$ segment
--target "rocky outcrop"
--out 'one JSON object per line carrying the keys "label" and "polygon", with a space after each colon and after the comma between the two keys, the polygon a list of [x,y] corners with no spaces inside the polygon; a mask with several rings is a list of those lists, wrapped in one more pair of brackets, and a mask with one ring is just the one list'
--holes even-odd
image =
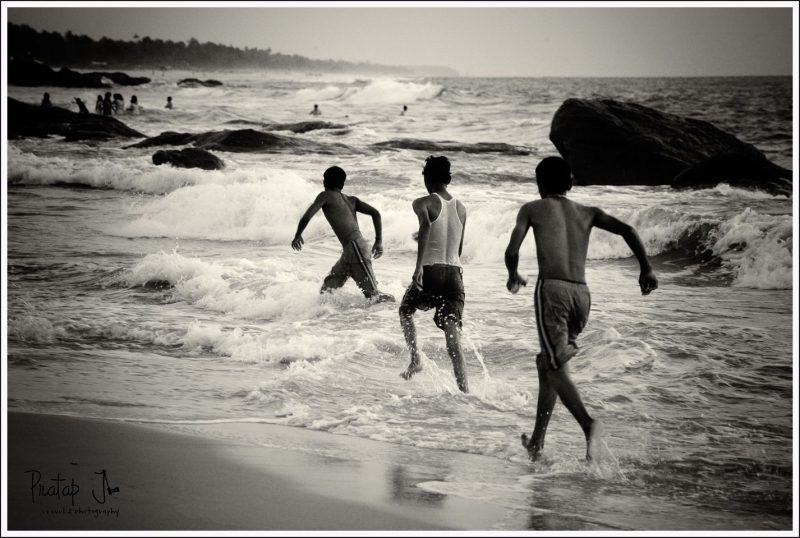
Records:
{"label": "rocky outcrop", "polygon": [[298,144],[294,139],[251,129],[244,129],[240,130],[233,130],[215,131],[197,134],[170,132],[165,132],[127,147],[149,147],[169,145],[173,146],[191,144],[198,148],[219,150],[235,152],[264,151],[287,149]]}
{"label": "rocky outcrop", "polygon": [[224,123],[231,125],[246,125],[255,126],[268,131],[289,131],[300,134],[316,130],[335,130],[348,129],[347,125],[321,121],[307,121],[292,123],[266,123],[241,119],[243,120],[230,120]]}
{"label": "rocky outcrop", "polygon": [[224,162],[216,156],[205,150],[194,148],[186,148],[181,150],[162,150],[158,151],[152,156],[152,160],[155,165],[168,164],[176,167],[185,168],[198,168],[206,170],[218,170],[225,167]]}
{"label": "rocky outcrop", "polygon": [[293,138],[250,129],[237,130],[202,133],[193,137],[193,144],[197,147],[235,152],[264,152],[277,151],[298,148],[302,142]]}
{"label": "rocky outcrop", "polygon": [[325,130],[344,129],[348,127],[346,125],[322,121],[302,121],[304,122],[290,123],[273,123],[265,124],[264,127],[267,130],[271,130],[278,131],[285,130],[300,134],[316,130]]}
{"label": "rocky outcrop", "polygon": [[8,138],[37,137],[45,137],[51,135],[60,135],[65,136],[67,141],[95,139],[106,139],[116,137],[132,138],[145,136],[114,118],[92,114],[81,114],[57,107],[45,107],[24,103],[9,97],[7,101],[8,111]]}
{"label": "rocky outcrop", "polygon": [[707,122],[665,113],[634,103],[623,103],[612,100],[593,100],[567,99],[552,117],[550,140],[569,164],[577,185],[668,185],[701,188],[724,182],[747,188],[757,188],[778,194],[792,193],[791,172],[770,162],[761,151]]}
{"label": "rocky outcrop", "polygon": [[256,152],[271,153],[290,152],[294,153],[309,152],[328,154],[352,153],[354,149],[342,144],[325,144],[288,136],[283,136],[251,129],[233,130],[216,131],[197,134],[167,132],[126,147],[131,148],[137,148],[170,145],[186,145],[191,144],[197,148],[211,150],[233,152]]}
{"label": "rocky outcrop", "polygon": [[204,81],[194,78],[189,78],[183,79],[176,84],[181,87],[215,87],[223,85],[221,81],[210,79]]}
{"label": "rocky outcrop", "polygon": [[192,143],[195,135],[188,133],[181,133],[169,131],[166,131],[154,137],[150,137],[144,140],[126,147],[126,148],[142,148],[164,146],[173,146],[186,145]]}
{"label": "rocky outcrop", "polygon": [[114,85],[133,86],[149,83],[150,79],[146,77],[133,77],[121,72],[100,72],[80,73],[64,67],[57,71],[44,64],[35,61],[25,60],[11,60],[8,65],[8,84],[19,86],[47,86],[81,88],[110,88]]}
{"label": "rocky outcrop", "polygon": [[372,147],[383,149],[409,149],[430,152],[460,152],[477,154],[484,153],[498,153],[510,155],[529,155],[533,152],[528,148],[520,146],[515,146],[503,143],[467,143],[447,141],[432,141],[416,139],[393,139],[386,141],[372,144]]}

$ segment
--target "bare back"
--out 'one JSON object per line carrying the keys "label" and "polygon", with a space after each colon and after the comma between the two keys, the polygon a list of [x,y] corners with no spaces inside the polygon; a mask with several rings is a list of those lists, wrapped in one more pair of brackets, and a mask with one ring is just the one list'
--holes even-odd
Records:
{"label": "bare back", "polygon": [[557,279],[585,283],[585,265],[591,231],[594,226],[622,237],[630,248],[639,262],[641,270],[639,283],[643,296],[658,288],[658,282],[647,257],[643,243],[633,227],[607,214],[599,208],[581,205],[570,200],[564,195],[551,195],[542,199],[524,204],[520,210],[505,253],[505,263],[510,275],[506,287],[514,294],[527,282],[518,274],[519,251],[529,227],[533,227],[540,279]]}
{"label": "bare back", "polygon": [[360,232],[356,214],[357,199],[346,195],[338,191],[323,191],[320,196],[326,195],[322,206],[323,213],[340,242],[343,244],[353,237],[355,232]]}
{"label": "bare back", "polygon": [[533,229],[536,246],[536,251],[539,268],[539,278],[549,278],[585,282],[585,264],[590,236],[595,216],[595,208],[584,206],[568,199],[564,196],[551,196],[524,205],[522,210],[527,217],[530,225]]}

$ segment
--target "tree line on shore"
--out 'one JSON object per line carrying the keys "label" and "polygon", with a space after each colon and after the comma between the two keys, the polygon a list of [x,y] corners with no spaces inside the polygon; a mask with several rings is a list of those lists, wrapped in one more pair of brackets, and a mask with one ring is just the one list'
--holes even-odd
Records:
{"label": "tree line on shore", "polygon": [[19,60],[36,60],[51,65],[87,68],[103,65],[132,68],[175,69],[186,69],[255,68],[376,73],[413,74],[413,68],[398,66],[389,66],[363,62],[357,63],[338,60],[317,60],[298,55],[290,55],[274,52],[270,49],[241,48],[209,42],[201,43],[193,37],[188,42],[157,39],[135,36],[132,41],[116,40],[105,37],[95,40],[85,35],[77,35],[68,30],[64,35],[57,32],[38,31],[28,26],[9,23],[7,28],[9,57]]}

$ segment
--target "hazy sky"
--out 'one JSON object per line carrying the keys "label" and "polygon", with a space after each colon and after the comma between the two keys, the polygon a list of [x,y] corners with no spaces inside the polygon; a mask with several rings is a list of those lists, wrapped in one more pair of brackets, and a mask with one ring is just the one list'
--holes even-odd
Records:
{"label": "hazy sky", "polygon": [[136,35],[183,41],[193,38],[241,47],[270,48],[274,51],[320,59],[336,59],[398,65],[447,65],[466,75],[483,76],[686,76],[709,75],[792,75],[792,8],[600,7],[592,8],[546,7],[365,7],[361,8],[325,7],[206,7],[200,4],[181,8],[144,7],[138,8],[8,8],[8,20],[40,29],[130,40]]}

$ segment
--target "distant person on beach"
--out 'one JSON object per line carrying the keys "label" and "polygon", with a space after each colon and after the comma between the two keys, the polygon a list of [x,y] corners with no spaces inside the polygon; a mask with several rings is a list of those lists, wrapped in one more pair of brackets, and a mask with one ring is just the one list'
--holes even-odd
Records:
{"label": "distant person on beach", "polygon": [[404,104],[402,111],[401,110],[400,116],[404,116],[406,113],[408,109],[409,108],[405,105]]}
{"label": "distant person on beach", "polygon": [[576,387],[568,375],[567,362],[579,351],[575,341],[588,320],[591,300],[585,277],[585,264],[591,230],[595,227],[622,236],[635,255],[640,265],[639,285],[643,296],[658,288],[657,279],[651,267],[643,245],[635,229],[595,207],[584,206],[568,199],[565,194],[572,188],[571,174],[566,161],[559,157],[547,157],[540,162],[535,172],[541,199],[524,204],[520,210],[504,257],[509,276],[506,287],[513,294],[528,283],[518,272],[519,250],[529,228],[533,228],[539,271],[534,296],[535,315],[541,350],[536,359],[539,387],[535,424],[531,438],[522,433],[522,443],[532,460],[536,461],[542,453],[547,426],[558,396],[579,423],[587,441],[587,461],[596,455],[596,443],[600,435],[599,422],[589,416]]}
{"label": "distant person on beach", "polygon": [[426,159],[423,171],[424,183],[429,195],[414,200],[412,207],[419,221],[417,260],[411,283],[403,298],[399,309],[400,321],[406,343],[411,355],[410,364],[401,375],[407,380],[422,370],[413,316],[417,309],[425,311],[435,309],[434,319],[436,326],[444,332],[447,351],[452,362],[458,387],[463,392],[468,392],[468,387],[464,356],[460,343],[463,307],[465,298],[460,257],[463,248],[464,230],[467,215],[465,207],[446,190],[451,178],[449,160],[443,156],[431,156]]}
{"label": "distant person on beach", "polygon": [[98,94],[97,99],[95,105],[95,113],[98,114],[102,115],[103,113],[103,96]]}
{"label": "distant person on beach", "polygon": [[124,110],[124,99],[122,95],[118,93],[114,94],[113,106],[113,110],[114,114],[122,114]]}
{"label": "distant person on beach", "polygon": [[111,116],[113,112],[113,105],[111,97],[111,92],[106,92],[103,101],[103,116]]}
{"label": "distant person on beach", "polygon": [[309,114],[312,115],[320,115],[321,113],[321,111],[319,109],[317,104],[314,104],[314,106],[312,110]]}
{"label": "distant person on beach", "polygon": [[323,282],[321,293],[342,287],[351,276],[365,296],[375,302],[394,301],[394,297],[379,291],[378,284],[372,269],[370,250],[367,242],[360,232],[356,212],[372,216],[376,237],[371,251],[376,259],[383,255],[381,215],[378,210],[354,196],[349,196],[342,193],[346,177],[345,171],[336,165],[327,169],[323,174],[325,190],[320,193],[299,221],[296,233],[291,245],[294,250],[300,251],[304,242],[302,234],[312,217],[321,209],[324,215],[343,247],[342,255]]}
{"label": "distant person on beach", "polygon": [[173,108],[172,97],[170,96],[167,97],[167,102],[164,108],[171,109]]}
{"label": "distant person on beach", "polygon": [[52,107],[52,104],[50,99],[50,95],[47,91],[43,94],[43,98],[41,102],[41,106],[44,107]]}
{"label": "distant person on beach", "polygon": [[129,114],[136,115],[140,113],[140,107],[138,103],[138,99],[136,95],[132,95],[129,106],[126,110]]}
{"label": "distant person on beach", "polygon": [[80,98],[76,97],[74,99],[79,108],[79,113],[84,114],[89,114],[89,111],[85,104]]}

